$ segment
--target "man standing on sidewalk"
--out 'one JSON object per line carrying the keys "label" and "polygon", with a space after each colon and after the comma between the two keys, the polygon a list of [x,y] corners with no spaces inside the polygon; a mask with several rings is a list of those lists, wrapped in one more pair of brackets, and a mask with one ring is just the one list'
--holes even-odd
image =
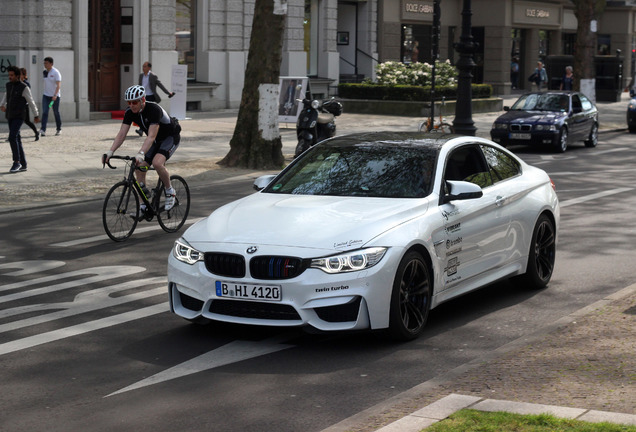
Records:
{"label": "man standing on sidewalk", "polygon": [[[151,70],[152,66],[150,62],[145,62],[142,66],[143,73],[139,74],[139,80],[138,84],[144,87],[147,101],[159,103],[161,99],[157,91],[157,87],[164,91],[170,99],[176,93],[168,91],[156,75]],[[135,132],[141,136],[144,134],[140,128]]]}
{"label": "man standing on sidewalk", "polygon": [[62,78],[59,70],[54,67],[53,66],[54,61],[52,57],[45,57],[44,62],[45,70],[43,71],[44,83],[44,87],[42,101],[42,124],[40,134],[43,138],[46,134],[46,129],[48,120],[49,108],[52,107],[56,123],[56,135],[60,135],[62,123],[59,111],[61,82]]}
{"label": "man standing on sidewalk", "polygon": [[20,80],[21,72],[17,66],[11,66],[7,68],[9,81],[6,85],[6,91],[5,95],[0,103],[0,109],[5,112],[9,125],[9,139],[14,163],[9,172],[14,173],[27,170],[27,164],[21,140],[20,129],[25,119],[27,104],[31,107],[34,115],[34,123],[39,122],[37,106],[33,100],[29,87]]}

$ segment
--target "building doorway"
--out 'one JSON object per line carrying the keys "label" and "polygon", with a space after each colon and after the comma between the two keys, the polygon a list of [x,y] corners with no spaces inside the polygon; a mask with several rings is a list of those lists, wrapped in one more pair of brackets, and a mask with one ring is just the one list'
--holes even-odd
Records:
{"label": "building doorway", "polygon": [[88,97],[91,111],[108,111],[121,109],[120,102],[120,61],[121,19],[120,0],[89,0],[88,33],[88,62],[89,84]]}

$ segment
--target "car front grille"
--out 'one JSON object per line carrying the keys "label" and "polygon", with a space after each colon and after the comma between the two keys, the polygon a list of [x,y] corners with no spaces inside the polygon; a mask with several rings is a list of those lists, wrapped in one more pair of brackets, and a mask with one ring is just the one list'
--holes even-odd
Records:
{"label": "car front grille", "polygon": [[214,300],[210,307],[210,312],[222,315],[245,318],[277,320],[301,320],[300,316],[292,306],[283,304],[246,301],[220,300]]}
{"label": "car front grille", "polygon": [[356,321],[361,303],[361,297],[358,297],[345,304],[336,306],[320,307],[314,309],[319,318],[328,322],[345,322]]}
{"label": "car front grille", "polygon": [[204,262],[207,270],[212,273],[221,276],[241,278],[245,277],[246,271],[245,259],[242,255],[233,254],[210,252],[206,252],[204,255]]}
{"label": "car front grille", "polygon": [[301,274],[306,268],[302,259],[293,257],[277,256],[260,256],[250,259],[250,272],[252,277],[256,279],[273,280],[288,279],[293,278]]}
{"label": "car front grille", "polygon": [[510,131],[517,132],[530,132],[532,128],[532,125],[528,124],[511,124],[510,127]]}

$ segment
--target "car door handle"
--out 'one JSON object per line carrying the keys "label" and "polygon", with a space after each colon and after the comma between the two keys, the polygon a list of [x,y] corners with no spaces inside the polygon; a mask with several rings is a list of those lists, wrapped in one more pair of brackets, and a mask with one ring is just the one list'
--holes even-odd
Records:
{"label": "car door handle", "polygon": [[495,202],[495,203],[497,207],[501,207],[505,202],[505,198],[501,196],[497,196]]}

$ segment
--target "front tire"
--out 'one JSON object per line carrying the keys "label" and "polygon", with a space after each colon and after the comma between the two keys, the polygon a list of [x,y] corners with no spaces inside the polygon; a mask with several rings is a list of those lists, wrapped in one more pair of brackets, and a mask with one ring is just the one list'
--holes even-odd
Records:
{"label": "front tire", "polygon": [[522,284],[531,289],[543,289],[549,282],[553,272],[556,254],[556,236],[555,225],[547,215],[544,214],[539,217],[534,229],[528,259],[526,273],[518,277]]}
{"label": "front tire", "polygon": [[298,143],[295,150],[294,157],[295,158],[297,157],[305,151],[311,146],[311,143],[301,138]]}
{"label": "front tire", "polygon": [[594,123],[591,130],[587,140],[585,142],[585,146],[591,148],[596,147],[598,143],[598,124]]}
{"label": "front tire", "polygon": [[559,139],[556,145],[555,150],[556,152],[561,153],[565,152],[567,148],[568,144],[568,132],[567,128],[563,127],[559,136]]}
{"label": "front tire", "polygon": [[430,267],[419,253],[410,250],[403,258],[398,267],[393,285],[390,308],[389,334],[394,340],[407,341],[417,338],[422,332],[428,317],[432,295],[432,280]]}
{"label": "front tire", "polygon": [[159,224],[164,231],[170,233],[175,232],[183,226],[189,213],[190,203],[190,194],[188,185],[183,178],[177,175],[172,175],[170,178],[172,187],[174,188],[176,197],[175,205],[168,211],[164,210],[165,190],[162,185],[160,194],[161,193],[158,217]]}
{"label": "front tire", "polygon": [[131,236],[136,227],[139,215],[139,199],[134,188],[127,183],[122,181],[114,185],[107,194],[103,205],[102,218],[104,228],[106,233],[113,241],[120,242],[125,240]]}

